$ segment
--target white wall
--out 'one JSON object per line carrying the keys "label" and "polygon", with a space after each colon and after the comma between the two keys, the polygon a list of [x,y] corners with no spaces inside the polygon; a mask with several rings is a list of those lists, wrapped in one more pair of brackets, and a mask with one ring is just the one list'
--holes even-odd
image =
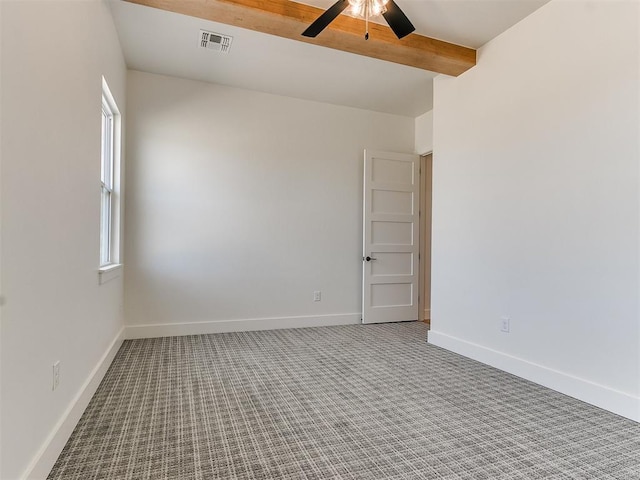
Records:
{"label": "white wall", "polygon": [[432,152],[433,148],[433,109],[415,118],[415,153],[422,155]]}
{"label": "white wall", "polygon": [[[414,149],[414,119],[313,102],[138,72],[128,73],[128,113],[126,243],[127,250],[125,311],[129,336],[174,334],[254,328],[359,322],[361,308],[363,148],[410,152]],[[313,303],[313,291],[322,291],[322,301]]]}
{"label": "white wall", "polygon": [[[432,342],[492,364],[640,421],[639,238],[639,85],[639,15],[637,2],[554,0],[481,49],[477,66],[458,78],[438,77],[435,83],[434,112],[434,172]],[[500,317],[511,317],[511,333],[499,332]]]}
{"label": "white wall", "polygon": [[[99,1],[3,1],[1,24],[2,60],[1,108],[4,121],[1,127],[1,199],[2,237],[1,241],[2,313],[1,364],[2,480],[17,479],[30,472],[35,479],[45,477],[103,372],[101,359],[112,352],[122,330],[122,277],[98,286],[100,188],[101,76],[105,76],[122,111],[125,106],[126,70],[108,7]],[[61,361],[61,384],[52,392],[52,363]]]}
{"label": "white wall", "polygon": [[[2,76],[1,72],[2,66],[2,47],[3,37],[2,32],[3,2],[0,2],[0,350],[2,347],[2,305],[4,301],[2,294],[2,239],[2,197],[2,154],[3,150],[2,145],[2,112],[1,103],[2,81]],[[0,351],[0,432],[2,432],[2,385],[2,360],[1,349]],[[2,471],[2,436],[0,433],[0,474]]]}

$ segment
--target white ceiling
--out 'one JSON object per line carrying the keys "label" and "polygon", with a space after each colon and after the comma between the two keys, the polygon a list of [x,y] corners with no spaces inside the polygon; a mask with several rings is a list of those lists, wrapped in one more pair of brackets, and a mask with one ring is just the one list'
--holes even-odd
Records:
{"label": "white ceiling", "polygon": [[[432,109],[432,79],[437,75],[431,72],[217,23],[146,7],[119,0],[110,0],[111,7],[128,67],[137,70],[198,80],[281,95],[414,117]],[[550,0],[396,0],[420,34],[471,47],[478,48]],[[199,47],[199,29],[234,36],[229,54],[222,54]],[[302,3],[328,9],[336,0],[307,0]]]}

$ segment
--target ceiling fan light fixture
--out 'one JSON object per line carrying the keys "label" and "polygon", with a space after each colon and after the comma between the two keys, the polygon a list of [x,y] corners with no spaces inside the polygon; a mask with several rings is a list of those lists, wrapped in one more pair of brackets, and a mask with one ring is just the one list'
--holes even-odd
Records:
{"label": "ceiling fan light fixture", "polygon": [[346,9],[350,7],[353,15],[365,19],[365,39],[369,39],[369,18],[378,15],[382,15],[387,23],[398,39],[402,39],[416,29],[394,0],[337,0],[334,4],[317,18],[302,34],[304,36],[314,38],[321,32]]}
{"label": "ceiling fan light fixture", "polygon": [[361,18],[365,18],[384,14],[387,10],[386,5],[389,0],[348,0],[353,15]]}

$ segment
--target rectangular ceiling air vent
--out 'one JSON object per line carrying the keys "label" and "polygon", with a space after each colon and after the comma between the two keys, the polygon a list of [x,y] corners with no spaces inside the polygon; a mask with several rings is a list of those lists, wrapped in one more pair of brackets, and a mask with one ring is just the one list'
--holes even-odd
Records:
{"label": "rectangular ceiling air vent", "polygon": [[232,42],[232,38],[231,36],[200,30],[200,45],[201,47],[224,53],[228,53]]}

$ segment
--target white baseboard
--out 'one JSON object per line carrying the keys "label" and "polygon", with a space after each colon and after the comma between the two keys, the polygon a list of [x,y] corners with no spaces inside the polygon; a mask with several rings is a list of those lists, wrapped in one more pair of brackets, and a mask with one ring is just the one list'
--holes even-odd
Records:
{"label": "white baseboard", "polygon": [[481,362],[588,403],[640,423],[640,398],[558,371],[472,343],[463,340],[455,337],[431,330],[428,335],[429,343]]}
{"label": "white baseboard", "polygon": [[42,480],[46,479],[83,413],[96,391],[124,340],[124,326],[118,333],[90,374],[41,447],[21,478],[25,480]]}
{"label": "white baseboard", "polygon": [[218,333],[295,328],[356,324],[361,323],[361,314],[356,312],[351,314],[338,314],[309,316],[246,319],[164,324],[130,325],[126,327],[125,338],[129,339],[150,338],[170,336],[179,336]]}

